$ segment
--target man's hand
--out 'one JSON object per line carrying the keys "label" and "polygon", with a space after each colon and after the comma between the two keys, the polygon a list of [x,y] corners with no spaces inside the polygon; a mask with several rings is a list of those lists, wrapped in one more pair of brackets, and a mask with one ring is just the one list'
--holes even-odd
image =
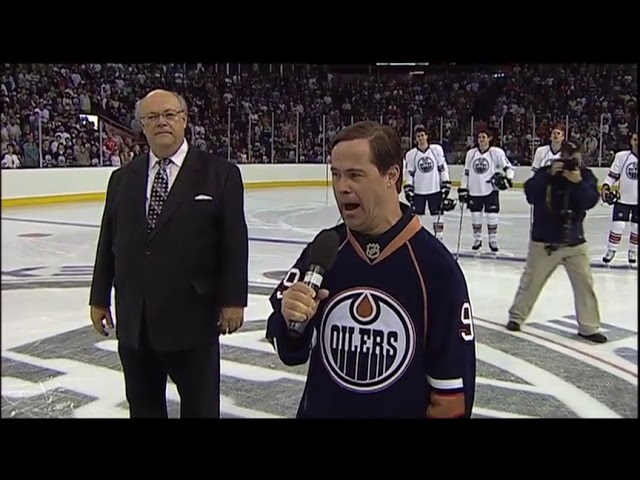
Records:
{"label": "man's hand", "polygon": [[552,163],[550,171],[551,175],[555,175],[559,173],[564,169],[564,163],[560,161],[556,161]]}
{"label": "man's hand", "polygon": [[90,306],[90,317],[93,325],[96,331],[101,335],[106,337],[109,336],[109,332],[106,330],[109,329],[110,330],[114,328],[114,324],[110,310],[110,308],[106,307],[102,307]]}
{"label": "man's hand", "polygon": [[328,297],[329,293],[327,289],[320,289],[317,294],[313,289],[301,282],[297,282],[285,291],[283,293],[281,312],[285,319],[295,322],[305,322],[315,315],[318,305],[321,301]]}
{"label": "man's hand", "polygon": [[221,334],[229,334],[235,332],[243,325],[244,317],[244,307],[222,307],[218,323],[218,327]]}
{"label": "man's hand", "polygon": [[563,176],[573,183],[578,183],[583,180],[582,179],[580,168],[575,170],[564,170],[563,172]]}

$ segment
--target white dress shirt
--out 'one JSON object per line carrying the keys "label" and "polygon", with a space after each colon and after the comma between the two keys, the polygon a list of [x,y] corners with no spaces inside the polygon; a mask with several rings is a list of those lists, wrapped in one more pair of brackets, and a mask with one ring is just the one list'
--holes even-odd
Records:
{"label": "white dress shirt", "polygon": [[[180,147],[175,154],[170,157],[170,162],[166,168],[169,182],[169,191],[170,191],[180,170],[188,152],[189,146],[185,139]],[[151,151],[149,151],[149,167],[147,184],[146,205],[145,209],[148,212],[150,198],[154,179],[159,167],[159,158]]]}

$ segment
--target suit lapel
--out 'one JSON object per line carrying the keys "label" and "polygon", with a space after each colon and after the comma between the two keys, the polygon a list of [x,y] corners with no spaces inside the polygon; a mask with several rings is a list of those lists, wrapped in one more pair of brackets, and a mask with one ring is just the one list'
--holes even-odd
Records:
{"label": "suit lapel", "polygon": [[147,189],[148,169],[149,159],[148,155],[142,155],[132,161],[131,167],[129,171],[129,177],[126,190],[131,197],[131,200],[127,204],[131,205],[133,210],[134,223],[146,238],[147,233],[146,193]]}
{"label": "suit lapel", "polygon": [[[193,186],[198,178],[197,174],[200,167],[200,160],[196,152],[190,146],[182,166],[170,190],[154,228],[148,236],[148,241],[151,241],[166,222],[175,212],[180,205],[189,195],[193,194]],[[146,214],[145,216],[145,227],[146,225]]]}

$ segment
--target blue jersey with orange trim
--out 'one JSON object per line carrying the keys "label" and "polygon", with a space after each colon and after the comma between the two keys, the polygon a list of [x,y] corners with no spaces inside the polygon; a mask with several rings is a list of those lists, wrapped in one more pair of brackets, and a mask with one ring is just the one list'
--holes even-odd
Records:
{"label": "blue jersey with orange trim", "polygon": [[457,262],[443,244],[421,226],[419,219],[404,207],[404,215],[396,225],[379,237],[369,238],[350,231],[343,223],[333,228],[341,237],[341,245],[335,265],[325,276],[322,287],[329,290],[329,297],[321,302],[315,315],[307,324],[303,338],[294,342],[286,333],[286,323],[280,312],[282,292],[303,277],[308,265],[306,248],[270,297],[273,312],[268,318],[266,335],[282,361],[288,365],[300,365],[309,361],[308,375],[297,416],[301,418],[455,418],[470,417],[474,400],[476,369],[475,335],[470,301],[465,278]]}

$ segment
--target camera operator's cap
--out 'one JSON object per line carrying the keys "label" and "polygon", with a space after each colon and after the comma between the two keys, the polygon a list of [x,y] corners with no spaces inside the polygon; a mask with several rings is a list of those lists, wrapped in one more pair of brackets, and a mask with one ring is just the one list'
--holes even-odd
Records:
{"label": "camera operator's cap", "polygon": [[562,143],[561,152],[561,157],[571,157],[577,153],[581,153],[581,149],[579,145],[573,142],[569,141]]}

